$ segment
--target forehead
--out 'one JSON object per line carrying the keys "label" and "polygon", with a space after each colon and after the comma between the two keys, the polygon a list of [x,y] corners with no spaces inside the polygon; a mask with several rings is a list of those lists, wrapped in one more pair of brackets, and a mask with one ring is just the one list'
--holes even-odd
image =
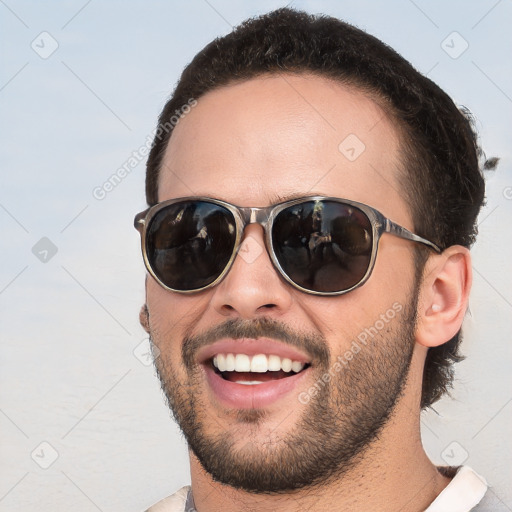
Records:
{"label": "forehead", "polygon": [[317,76],[288,74],[261,77],[219,88],[199,98],[197,105],[182,118],[174,130],[164,156],[159,185],[159,200],[192,195],[203,195],[226,200],[240,206],[264,206],[285,198],[315,193],[352,199],[368,203],[390,214],[394,208],[403,208],[397,177],[399,162],[399,142],[396,129],[377,103],[357,89]]}

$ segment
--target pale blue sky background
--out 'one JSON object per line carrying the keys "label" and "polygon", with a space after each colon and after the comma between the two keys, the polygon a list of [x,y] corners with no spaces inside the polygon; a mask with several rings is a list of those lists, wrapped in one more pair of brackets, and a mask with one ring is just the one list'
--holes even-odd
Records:
{"label": "pale blue sky background", "polygon": [[[138,235],[132,227],[133,214],[144,208],[144,164],[140,164],[100,202],[92,195],[146,140],[183,67],[210,40],[229,31],[243,19],[286,4],[278,1],[240,2],[223,0],[159,1],[59,1],[47,2],[0,0],[1,67],[0,72],[1,151],[0,156],[0,336],[0,511],[48,511],[72,509],[82,511],[138,511],[189,482],[186,448],[164,404],[154,372],[133,354],[144,354],[144,334],[138,323],[138,310],[143,301],[144,271],[140,256]],[[512,510],[510,429],[512,410],[510,320],[512,316],[511,240],[512,188],[511,149],[512,99],[511,34],[512,4],[510,0],[454,1],[398,0],[388,1],[293,1],[297,8],[334,15],[353,23],[387,42],[474,113],[485,152],[502,158],[498,171],[488,174],[488,203],[480,218],[480,237],[473,251],[475,274],[470,316],[465,322],[467,360],[459,365],[454,400],[442,400],[435,412],[424,415],[424,440],[431,458],[442,465],[450,454],[454,463],[465,462],[486,477],[506,510]],[[56,51],[44,60],[31,48],[32,41],[40,53],[58,44]],[[40,261],[31,250],[45,236],[35,252],[47,250],[47,262]],[[451,50],[441,44],[454,31],[458,32]]]}

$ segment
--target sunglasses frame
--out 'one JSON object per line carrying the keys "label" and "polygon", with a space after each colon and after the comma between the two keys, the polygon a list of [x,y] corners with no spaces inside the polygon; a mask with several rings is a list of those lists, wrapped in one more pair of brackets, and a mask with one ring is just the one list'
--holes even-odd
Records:
{"label": "sunglasses frame", "polygon": [[[415,234],[404,227],[390,220],[377,210],[366,204],[346,199],[316,195],[297,198],[266,207],[239,207],[224,201],[204,196],[191,196],[167,200],[154,205],[136,215],[133,224],[141,236],[142,253],[146,269],[150,274],[164,289],[175,292],[185,294],[197,293],[215,286],[225,277],[230,270],[241,246],[245,227],[250,224],[259,224],[264,228],[266,249],[274,266],[285,280],[295,288],[308,294],[324,296],[336,296],[345,294],[363,285],[369,278],[375,265],[380,237],[385,233],[391,234],[403,239],[423,244],[438,253],[443,252],[437,245]],[[272,229],[274,220],[280,212],[292,206],[309,201],[330,201],[357,208],[365,214],[369,220],[373,231],[371,256],[366,272],[360,281],[346,290],[327,292],[316,291],[305,288],[292,281],[281,266],[275,254],[272,239]],[[234,247],[230,258],[221,274],[211,283],[203,287],[191,290],[180,290],[172,288],[163,283],[153,270],[148,258],[146,246],[146,239],[147,229],[155,215],[166,207],[177,203],[190,201],[211,203],[224,207],[234,216],[236,228],[236,237]]]}

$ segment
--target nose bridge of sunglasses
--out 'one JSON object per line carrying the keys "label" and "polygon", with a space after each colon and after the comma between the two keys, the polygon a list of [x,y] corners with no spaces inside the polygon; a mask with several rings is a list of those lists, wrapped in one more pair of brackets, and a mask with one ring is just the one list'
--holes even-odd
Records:
{"label": "nose bridge of sunglasses", "polygon": [[268,220],[269,213],[268,208],[252,207],[239,207],[238,210],[243,220],[243,230],[241,242],[237,250],[237,254],[245,263],[250,264],[254,262],[266,250],[265,235],[265,226]]}
{"label": "nose bridge of sunglasses", "polygon": [[252,224],[259,224],[264,226],[268,220],[269,214],[269,209],[262,207],[239,207],[238,209],[243,219],[245,225]]}

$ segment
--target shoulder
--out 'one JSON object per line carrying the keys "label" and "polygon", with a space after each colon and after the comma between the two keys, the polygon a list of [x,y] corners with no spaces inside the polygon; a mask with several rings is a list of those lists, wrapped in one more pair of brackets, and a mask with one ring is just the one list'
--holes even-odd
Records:
{"label": "shoulder", "polygon": [[184,512],[188,494],[191,486],[185,486],[170,496],[160,501],[149,508],[146,512]]}

